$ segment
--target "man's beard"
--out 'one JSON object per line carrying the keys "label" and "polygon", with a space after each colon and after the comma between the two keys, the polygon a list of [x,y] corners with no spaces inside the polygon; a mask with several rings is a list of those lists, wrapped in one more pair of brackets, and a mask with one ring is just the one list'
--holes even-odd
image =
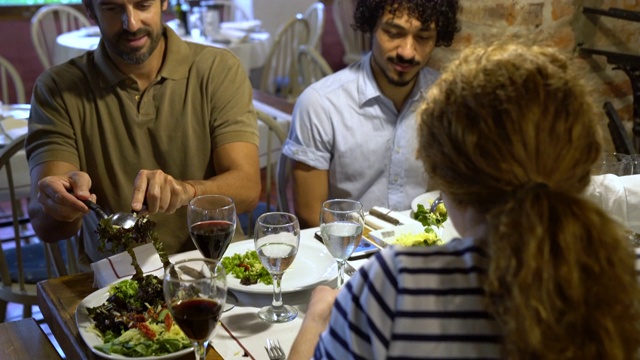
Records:
{"label": "man's beard", "polygon": [[[136,65],[142,64],[148,60],[159,44],[162,34],[153,32],[147,28],[142,28],[135,32],[132,33],[125,30],[116,35],[116,43],[112,42],[110,47],[113,52],[123,60],[129,64]],[[146,50],[139,48],[132,48],[126,45],[126,39],[134,38],[138,38],[146,35],[150,39]]]}
{"label": "man's beard", "polygon": [[[407,79],[398,78],[394,77],[390,70],[385,66],[378,64],[384,76],[388,82],[390,84],[397,87],[404,87],[412,83],[415,78],[420,74],[418,70],[411,78]],[[416,66],[421,64],[419,62],[413,59],[405,59],[397,55],[398,56],[392,57],[388,57],[384,60],[393,64],[397,63],[400,64],[407,64]],[[374,56],[374,61],[376,61]]]}

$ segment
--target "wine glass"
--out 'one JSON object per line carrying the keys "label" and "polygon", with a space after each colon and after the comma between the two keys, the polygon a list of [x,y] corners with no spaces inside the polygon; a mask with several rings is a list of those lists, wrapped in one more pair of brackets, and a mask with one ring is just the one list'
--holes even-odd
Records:
{"label": "wine glass", "polygon": [[195,360],[205,359],[205,354],[208,343],[218,323],[226,298],[227,293],[226,274],[221,263],[212,259],[186,259],[172,264],[166,269],[163,281],[163,288],[165,300],[173,319],[183,332],[194,344]]}
{"label": "wine glass", "polygon": [[344,283],[344,270],[345,262],[351,255],[359,243],[361,239],[364,226],[364,216],[363,207],[361,203],[357,201],[344,199],[335,199],[324,201],[320,215],[320,226],[323,242],[331,255],[336,259],[338,267],[338,277],[337,288],[341,288]]}
{"label": "wine glass", "polygon": [[262,215],[257,219],[254,234],[255,248],[262,265],[269,271],[273,280],[273,296],[272,305],[266,306],[259,310],[258,315],[263,321],[271,323],[279,323],[291,321],[297,317],[298,313],[294,307],[283,304],[281,290],[281,282],[284,271],[289,267],[294,260],[298,249],[300,237],[300,229],[297,217],[292,214],[280,212],[270,212]]}
{"label": "wine glass", "polygon": [[234,201],[229,197],[222,195],[203,195],[193,198],[189,203],[187,213],[188,223],[190,235],[195,245],[204,257],[216,260],[220,260],[228,247],[234,235],[236,223],[236,211]]}

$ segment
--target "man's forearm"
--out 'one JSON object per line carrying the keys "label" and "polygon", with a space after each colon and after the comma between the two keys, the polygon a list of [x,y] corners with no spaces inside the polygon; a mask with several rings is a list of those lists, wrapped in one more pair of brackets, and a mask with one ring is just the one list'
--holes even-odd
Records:
{"label": "man's forearm", "polygon": [[223,194],[232,198],[235,204],[237,213],[243,213],[252,211],[258,203],[260,194],[261,186],[259,179],[259,175],[254,177],[241,171],[230,171],[206,180],[190,180],[187,182],[195,187],[196,191],[196,195],[219,194]]}

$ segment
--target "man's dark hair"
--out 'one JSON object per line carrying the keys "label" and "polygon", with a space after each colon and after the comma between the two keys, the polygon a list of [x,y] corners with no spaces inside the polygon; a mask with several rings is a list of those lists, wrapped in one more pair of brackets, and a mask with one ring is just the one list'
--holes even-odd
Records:
{"label": "man's dark hair", "polygon": [[409,16],[418,20],[423,24],[435,23],[437,33],[436,46],[451,46],[455,33],[459,32],[460,28],[458,25],[457,15],[461,8],[457,0],[358,0],[354,14],[355,23],[353,27],[357,30],[368,34],[372,34],[379,20],[387,11],[391,14],[396,14],[401,15],[405,10]]}

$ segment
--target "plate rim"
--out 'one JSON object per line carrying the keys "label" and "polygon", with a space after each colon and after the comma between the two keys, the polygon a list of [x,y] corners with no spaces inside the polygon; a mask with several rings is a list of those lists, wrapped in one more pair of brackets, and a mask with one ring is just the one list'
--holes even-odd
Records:
{"label": "plate rim", "polygon": [[[107,300],[109,289],[114,283],[97,290],[86,296],[78,305],[75,312],[75,319],[79,334],[90,351],[101,358],[117,360],[135,359],[138,360],[171,360],[186,355],[191,352],[193,352],[193,347],[186,348],[173,353],[158,356],[136,357],[128,357],[116,354],[115,355],[107,354],[96,349],[94,347],[90,342],[96,339],[100,340],[97,334],[93,334],[90,340],[88,337],[92,334],[86,329],[91,325],[86,308],[96,306],[103,303]],[[129,280],[130,279],[124,279],[120,281]],[[99,300],[103,300],[99,303],[97,301]],[[89,305],[94,303],[97,305]]]}
{"label": "plate rim", "polygon": [[[318,251],[332,260],[332,264],[326,270],[318,280],[302,286],[294,287],[287,287],[286,276],[286,271],[281,291],[284,294],[293,293],[306,290],[311,289],[319,285],[328,283],[337,278],[337,265],[334,259],[323,244],[314,239],[308,239],[301,236],[298,252],[294,261],[291,266],[294,266],[300,257],[299,254],[302,248],[305,251]],[[231,275],[227,274],[227,286],[229,290],[245,293],[258,294],[273,294],[273,287],[270,285],[259,284],[264,287],[257,288],[239,284],[239,280]],[[239,250],[244,249],[255,249],[254,240],[250,239],[231,243],[225,252],[223,257],[228,257],[236,253],[240,253]],[[238,248],[234,253],[232,248]],[[320,256],[317,252],[314,256]]]}

